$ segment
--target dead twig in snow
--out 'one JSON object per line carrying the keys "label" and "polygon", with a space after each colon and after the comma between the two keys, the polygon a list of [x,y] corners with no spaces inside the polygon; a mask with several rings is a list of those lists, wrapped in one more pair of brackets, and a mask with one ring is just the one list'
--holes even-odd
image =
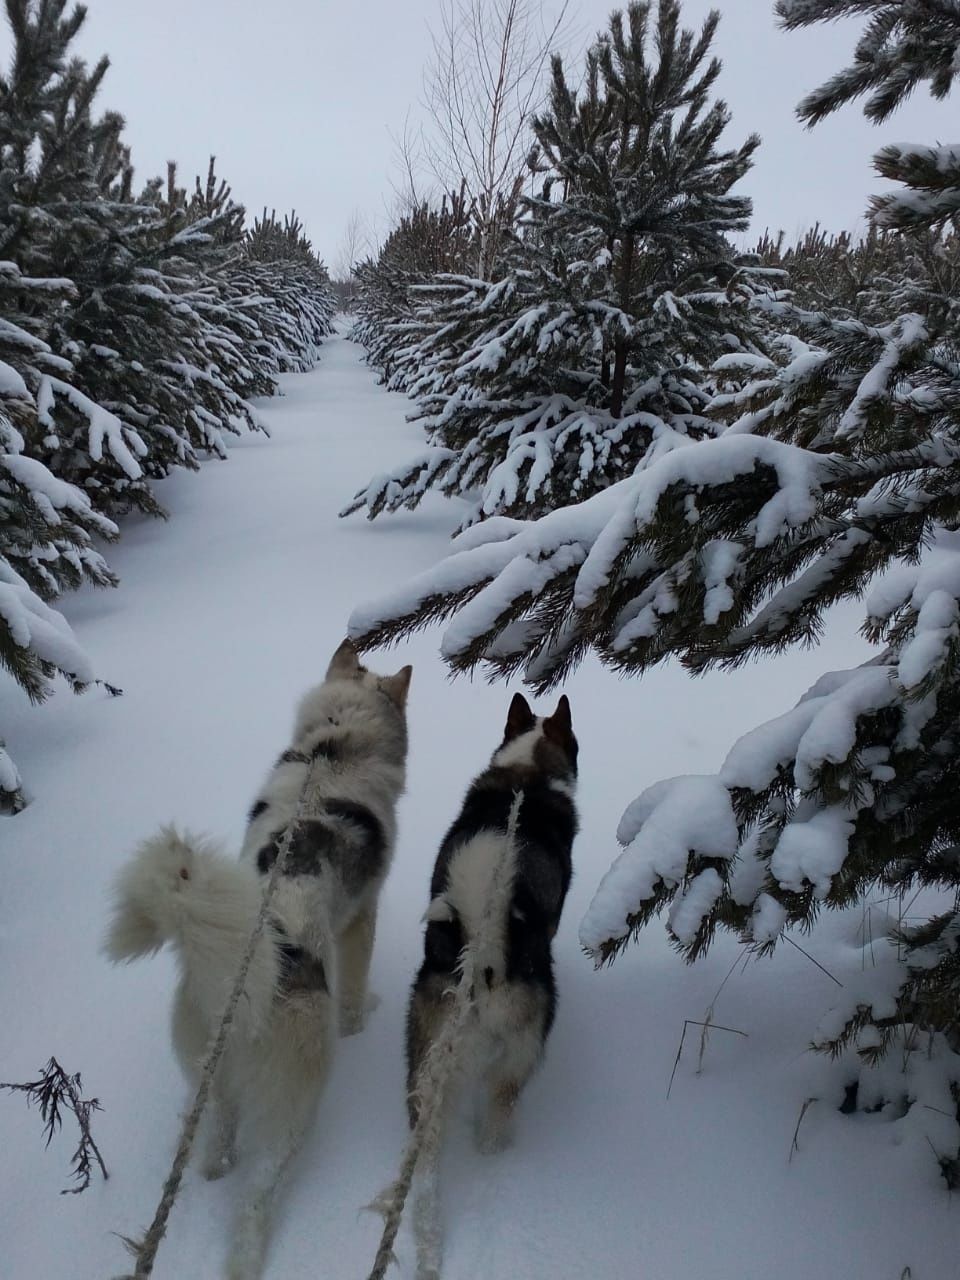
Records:
{"label": "dead twig in snow", "polygon": [[94,1161],[98,1164],[104,1180],[108,1179],[109,1175],[90,1128],[91,1114],[102,1109],[97,1098],[83,1099],[81,1095],[82,1085],[80,1072],[72,1076],[66,1073],[55,1057],[51,1057],[37,1080],[24,1083],[0,1083],[0,1089],[25,1095],[28,1106],[39,1106],[47,1148],[62,1126],[64,1111],[72,1112],[79,1127],[80,1139],[71,1159],[71,1175],[79,1185],[62,1189],[61,1194],[78,1194],[87,1189],[91,1181]]}
{"label": "dead twig in snow", "polygon": [[[686,1033],[688,1026],[699,1026],[738,1035],[744,1038],[749,1038],[747,1033],[737,1029],[712,1023],[707,1023],[701,1020],[685,1019],[678,1049],[670,1079],[666,1096],[668,1100],[672,1087],[681,1056]],[[698,1074],[700,1069],[698,1065]]]}
{"label": "dead twig in snow", "polygon": [[812,1096],[805,1099],[799,1113],[792,1140],[790,1152],[788,1158],[788,1164],[792,1161],[793,1155],[799,1151],[799,1146],[798,1142],[799,1132],[807,1111],[812,1104],[820,1099]]}

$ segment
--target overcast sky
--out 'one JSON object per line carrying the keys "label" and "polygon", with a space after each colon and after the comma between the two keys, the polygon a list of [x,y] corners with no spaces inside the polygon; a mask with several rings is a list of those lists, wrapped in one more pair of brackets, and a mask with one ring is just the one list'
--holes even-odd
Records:
{"label": "overcast sky", "polygon": [[[123,112],[139,177],[162,171],[168,158],[176,158],[190,183],[212,152],[238,198],[253,212],[265,205],[297,209],[316,248],[329,264],[336,261],[345,226],[354,209],[383,226],[395,156],[390,134],[420,99],[422,71],[430,52],[429,24],[436,25],[440,0],[117,0],[87,0],[88,16],[78,49],[90,61],[106,51],[112,62],[100,104]],[[884,127],[869,126],[855,107],[848,107],[810,133],[795,123],[796,101],[842,63],[852,49],[856,23],[787,34],[775,29],[771,0],[720,0],[721,21],[716,50],[725,62],[718,88],[733,110],[732,143],[757,130],[764,140],[759,159],[741,188],[754,199],[756,229],[783,227],[791,235],[818,220],[833,230],[857,227],[869,193],[880,186],[870,169],[869,156],[886,141],[951,141],[956,103],[934,103],[924,91]],[[572,0],[576,48],[606,24],[612,0]],[[685,22],[698,25],[715,0],[684,0]],[[2,32],[4,61],[9,50],[9,31]]]}

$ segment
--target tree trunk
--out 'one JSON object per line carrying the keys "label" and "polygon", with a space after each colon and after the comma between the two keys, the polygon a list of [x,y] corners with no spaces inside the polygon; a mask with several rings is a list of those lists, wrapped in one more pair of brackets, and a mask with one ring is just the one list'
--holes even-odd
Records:
{"label": "tree trunk", "polygon": [[[625,384],[628,346],[626,337],[620,336],[614,342],[614,363],[610,413],[615,417],[619,417],[622,412]],[[635,239],[631,233],[624,238],[619,295],[619,303],[621,310],[628,313],[635,247]]]}

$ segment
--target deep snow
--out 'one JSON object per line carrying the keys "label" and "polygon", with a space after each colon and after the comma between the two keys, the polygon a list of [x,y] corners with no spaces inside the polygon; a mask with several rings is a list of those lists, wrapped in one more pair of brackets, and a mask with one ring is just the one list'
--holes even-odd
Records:
{"label": "deep snow", "polygon": [[[173,1150],[184,1093],[166,1028],[174,968],[167,957],[115,971],[98,954],[110,877],[139,838],[170,818],[240,843],[246,808],[269,763],[286,742],[297,696],[321,675],[355,605],[398,586],[442,556],[458,510],[431,495],[415,513],[339,522],[335,514],[366,476],[408,456],[420,433],[404,421],[405,401],[378,388],[358,349],[338,335],[325,346],[318,370],[284,380],[285,398],[260,404],[274,437],[248,436],[232,446],[229,460],[158,485],[170,524],[133,518],[108,558],[123,580],[118,591],[81,591],[63,609],[102,677],[125,688],[122,699],[62,692],[38,710],[8,680],[0,678],[4,728],[33,802],[18,817],[0,819],[0,1080],[27,1080],[52,1053],[104,1104],[94,1129],[112,1176],[80,1196],[61,1196],[73,1137],[69,1124],[44,1152],[38,1119],[18,1098],[0,1097],[0,1276],[5,1280],[104,1280],[126,1269],[119,1233],[136,1234],[151,1218]],[[699,1028],[690,1027],[669,1100],[665,1096],[685,1019],[702,1019],[738,949],[725,940],[698,966],[685,967],[656,925],[609,970],[596,973],[577,945],[578,922],[617,849],[614,832],[626,802],[659,778],[716,771],[736,736],[792,705],[823,669],[850,665],[864,654],[855,607],[835,617],[824,649],[694,681],[672,667],[626,683],[588,662],[567,685],[581,748],[581,831],[575,847],[575,878],[557,945],[560,1011],[544,1067],[525,1095],[513,1150],[481,1158],[457,1128],[445,1158],[446,1280],[612,1280],[635,1274],[647,1280],[808,1280],[833,1275],[865,1280],[945,1280],[960,1257],[960,1217],[916,1123],[909,1135],[882,1116],[840,1117],[826,1098],[807,1109],[793,1161],[787,1163],[802,1102],[822,1091],[828,1067],[806,1048],[837,988],[793,947],[733,972],[716,1003],[714,1020],[749,1037],[713,1031],[697,1076]],[[511,690],[446,678],[435,631],[369,661],[383,671],[412,660],[410,786],[401,807],[399,850],[384,893],[372,982],[384,1001],[362,1036],[342,1042],[333,1077],[279,1224],[268,1276],[364,1278],[372,1260],[380,1222],[359,1210],[392,1178],[404,1139],[402,1032],[406,989],[416,966],[433,853],[467,783],[497,745]],[[190,1170],[155,1272],[157,1280],[214,1280],[222,1263],[236,1177],[208,1185]],[[843,916],[803,943],[842,980],[873,962],[856,940],[857,921]],[[400,1275],[410,1276],[410,1237],[402,1234]]]}

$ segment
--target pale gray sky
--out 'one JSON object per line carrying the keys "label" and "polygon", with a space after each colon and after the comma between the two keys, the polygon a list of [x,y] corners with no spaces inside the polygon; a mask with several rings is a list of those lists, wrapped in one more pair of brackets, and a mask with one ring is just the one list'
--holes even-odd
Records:
{"label": "pale gray sky", "polygon": [[[394,154],[390,136],[420,99],[422,70],[431,50],[427,24],[438,22],[437,0],[226,0],[87,0],[89,14],[78,51],[90,60],[107,51],[112,61],[100,104],[123,111],[139,177],[162,171],[168,158],[176,158],[189,183],[214,151],[221,172],[251,212],[267,204],[298,210],[317,249],[329,263],[335,261],[345,226],[354,208],[383,224]],[[797,101],[843,62],[852,47],[856,23],[789,34],[775,29],[770,0],[684,0],[685,22],[697,25],[711,6],[723,12],[716,49],[725,62],[718,88],[733,108],[732,143],[757,130],[765,143],[742,189],[754,199],[756,228],[784,227],[790,235],[818,219],[833,230],[857,226],[869,193],[880,186],[870,170],[869,155],[886,141],[951,141],[957,103],[935,103],[922,92],[886,126],[872,127],[850,106],[810,133],[798,126],[793,113]],[[571,15],[581,45],[607,21],[613,0],[572,0]],[[2,31],[0,52],[6,62],[10,33]]]}

